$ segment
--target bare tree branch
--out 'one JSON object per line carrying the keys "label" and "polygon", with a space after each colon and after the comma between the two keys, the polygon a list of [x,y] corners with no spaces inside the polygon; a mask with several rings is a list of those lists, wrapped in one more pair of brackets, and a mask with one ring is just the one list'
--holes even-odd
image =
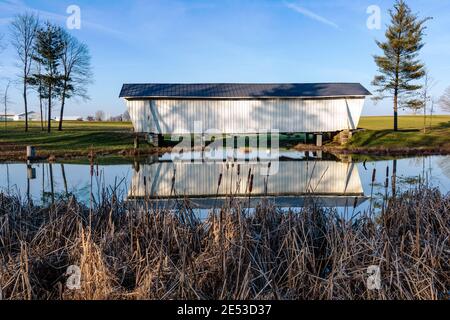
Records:
{"label": "bare tree branch", "polygon": [[64,50],[61,59],[61,63],[63,71],[63,81],[61,95],[61,103],[59,127],[60,132],[62,129],[64,110],[66,99],[69,99],[73,97],[79,97],[84,100],[88,100],[89,98],[87,91],[87,87],[92,81],[91,62],[90,64],[91,59],[87,45],[78,41],[75,37],[65,31],[63,34]]}
{"label": "bare tree branch", "polygon": [[11,81],[9,80],[7,83],[2,99],[4,110],[4,122],[5,132],[7,131],[8,111],[8,106],[11,102],[9,99],[9,94],[8,96],[10,85],[11,85]]}
{"label": "bare tree branch", "polygon": [[[5,49],[6,48],[6,44],[4,42],[4,35],[2,34],[0,34],[0,53],[2,53]],[[0,66],[1,64],[1,58],[0,60]]]}

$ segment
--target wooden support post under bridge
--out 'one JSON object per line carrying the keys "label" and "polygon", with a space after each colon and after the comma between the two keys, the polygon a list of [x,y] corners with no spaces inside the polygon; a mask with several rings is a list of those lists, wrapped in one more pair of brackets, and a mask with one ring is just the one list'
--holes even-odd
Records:
{"label": "wooden support post under bridge", "polygon": [[322,147],[323,143],[323,135],[321,134],[315,134],[316,146],[318,147]]}
{"label": "wooden support post under bridge", "polygon": [[139,148],[139,137],[136,133],[134,140],[134,148],[135,150]]}

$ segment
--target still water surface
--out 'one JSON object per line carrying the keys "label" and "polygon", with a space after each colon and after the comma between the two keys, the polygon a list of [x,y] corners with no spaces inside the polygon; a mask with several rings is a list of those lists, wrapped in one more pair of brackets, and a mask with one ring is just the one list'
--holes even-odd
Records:
{"label": "still water surface", "polygon": [[[102,165],[94,165],[92,177],[89,164],[35,163],[30,166],[23,163],[0,163],[0,190],[19,195],[24,199],[30,198],[36,203],[48,203],[57,198],[71,193],[88,205],[91,198],[98,199],[102,190],[115,190],[121,198],[130,202],[145,198],[162,203],[185,198],[191,199],[192,206],[201,209],[211,208],[231,194],[238,198],[247,199],[250,206],[263,198],[267,198],[281,208],[299,208],[312,196],[323,206],[336,207],[340,210],[351,208],[353,212],[379,207],[386,196],[415,187],[419,181],[440,189],[444,193],[450,192],[450,156],[415,157],[402,159],[359,162],[352,162],[347,159],[342,160],[326,155],[319,156],[309,153],[308,158],[304,152],[285,152],[279,156],[283,160],[277,161],[270,157],[249,162],[250,154],[227,156],[207,156],[200,154],[184,154],[182,158],[174,160],[170,154],[137,163]],[[375,168],[375,183],[371,183]],[[190,157],[200,161],[189,161]]]}

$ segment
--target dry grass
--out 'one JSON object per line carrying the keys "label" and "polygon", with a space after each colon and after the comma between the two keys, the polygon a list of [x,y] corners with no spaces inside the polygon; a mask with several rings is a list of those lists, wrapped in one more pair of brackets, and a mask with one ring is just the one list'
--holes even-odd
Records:
{"label": "dry grass", "polygon": [[[117,201],[115,196],[105,194],[102,201],[88,208],[71,199],[58,201],[50,207],[38,207],[11,196],[0,195],[0,285],[4,299],[446,299],[450,286],[450,197],[441,195],[438,190],[421,187],[389,200],[384,212],[375,218],[367,215],[344,219],[332,210],[324,210],[311,204],[300,212],[280,211],[263,201],[251,214],[243,208],[244,204],[233,199],[226,205],[203,220],[198,219],[184,202],[175,210],[151,208],[151,203],[129,203]],[[371,265],[380,265],[382,277],[382,290],[367,290],[367,268]],[[81,289],[68,290],[66,271],[69,265],[77,265],[81,270]]]}

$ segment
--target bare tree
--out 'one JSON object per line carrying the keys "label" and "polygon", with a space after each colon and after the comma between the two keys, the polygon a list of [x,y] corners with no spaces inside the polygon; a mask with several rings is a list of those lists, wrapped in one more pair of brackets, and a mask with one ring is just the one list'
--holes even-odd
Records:
{"label": "bare tree", "polygon": [[92,75],[90,59],[91,59],[87,45],[78,41],[74,36],[64,31],[63,34],[63,39],[64,47],[61,59],[61,64],[63,71],[63,79],[61,93],[61,102],[59,126],[58,130],[62,131],[64,109],[66,100],[76,96],[80,97],[84,100],[89,99],[87,92],[87,87],[91,82]]}
{"label": "bare tree", "polygon": [[[432,105],[433,103],[433,98],[431,94],[431,89],[435,86],[436,82],[431,76],[429,71],[425,69],[425,74],[424,81],[421,94],[421,98],[423,106],[424,124],[423,132],[426,133],[426,127],[427,109],[431,102]],[[430,109],[434,108],[430,105]],[[432,110],[430,113],[431,114]]]}
{"label": "bare tree", "polygon": [[450,87],[448,87],[438,101],[438,104],[441,109],[447,112],[450,112]]}
{"label": "bare tree", "polygon": [[123,114],[122,117],[122,121],[128,122],[131,121],[131,118],[129,113],[127,109]]}
{"label": "bare tree", "polygon": [[11,82],[10,79],[7,83],[4,93],[2,101],[4,106],[4,119],[5,133],[7,130],[7,119],[8,105],[10,102],[8,94]]}
{"label": "bare tree", "polygon": [[437,105],[437,101],[438,101],[436,98],[432,98],[431,100],[430,117],[429,126],[431,129],[432,125],[433,117],[435,105]]}
{"label": "bare tree", "polygon": [[[0,53],[2,53],[2,50],[3,52],[6,46],[3,41],[4,35],[2,34],[0,34]],[[0,67],[1,65],[1,59],[0,61]]]}
{"label": "bare tree", "polygon": [[26,14],[17,15],[10,26],[11,36],[11,44],[15,49],[18,57],[19,65],[22,70],[21,76],[23,85],[23,93],[25,116],[25,131],[28,131],[28,109],[27,92],[32,63],[32,59],[34,51],[34,42],[39,24],[38,16],[30,13],[24,13]]}
{"label": "bare tree", "polygon": [[423,115],[423,130],[425,134],[427,127],[426,121],[427,117],[427,112],[430,111],[433,106],[433,98],[431,94],[432,88],[436,85],[436,81],[432,77],[427,69],[424,69],[424,80],[420,90],[414,92],[410,94],[404,96],[405,100],[400,102],[402,107],[413,111],[414,115],[418,114],[419,111],[422,111]]}
{"label": "bare tree", "polygon": [[104,111],[100,110],[98,110],[97,112],[96,110],[95,116],[95,120],[98,121],[103,121],[105,119],[105,115]]}
{"label": "bare tree", "polygon": [[[0,34],[0,54],[4,51],[6,46],[3,41],[4,35],[2,34]],[[0,72],[1,70],[2,64],[2,60],[0,57]],[[1,75],[0,77],[1,79]]]}

